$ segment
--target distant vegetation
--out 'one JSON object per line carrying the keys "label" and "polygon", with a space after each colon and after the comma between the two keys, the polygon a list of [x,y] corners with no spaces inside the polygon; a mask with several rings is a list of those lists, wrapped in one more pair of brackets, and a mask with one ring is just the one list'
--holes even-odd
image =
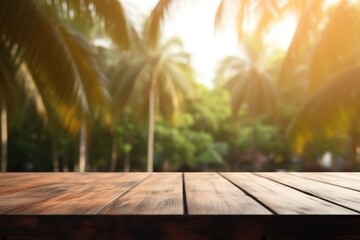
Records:
{"label": "distant vegetation", "polygon": [[[275,171],[279,170],[310,171],[358,171],[360,166],[360,30],[360,1],[340,0],[332,4],[325,0],[244,0],[231,7],[239,9],[233,22],[237,27],[239,44],[243,50],[242,56],[229,56],[219,62],[214,89],[209,89],[197,83],[196,74],[191,65],[191,55],[185,51],[179,38],[162,39],[161,25],[175,1],[161,0],[144,20],[141,31],[128,19],[142,19],[140,14],[126,10],[127,1],[67,0],[12,0],[0,2],[0,92],[1,114],[1,171]],[[287,51],[274,50],[264,42],[265,34],[287,14],[296,16],[297,28]],[[221,0],[213,25],[221,26],[229,1]],[[111,40],[110,47],[95,46],[94,41],[105,37]],[[257,27],[250,31],[246,26],[250,18]]]}

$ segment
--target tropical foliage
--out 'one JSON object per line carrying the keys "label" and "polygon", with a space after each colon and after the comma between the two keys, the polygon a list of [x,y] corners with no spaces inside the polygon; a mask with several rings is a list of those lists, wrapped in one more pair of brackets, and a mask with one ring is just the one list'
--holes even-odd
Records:
{"label": "tropical foliage", "polygon": [[[359,170],[360,144],[359,108],[360,76],[360,1],[348,0],[329,1],[325,0],[253,0],[233,1],[221,0],[214,21],[215,27],[224,24],[229,9],[236,10],[233,24],[236,28],[241,54],[227,57],[220,62],[215,81],[215,88],[211,90],[197,83],[190,56],[179,37],[165,39],[162,34],[163,22],[173,13],[175,1],[159,0],[141,26],[133,20],[141,17],[125,7],[130,2],[114,0],[14,0],[0,2],[0,91],[1,113],[1,170],[32,171],[109,171],[244,170],[321,170],[317,164],[323,153],[330,151],[337,162],[331,170]],[[297,20],[295,32],[287,49],[279,51],[267,46],[265,39],[273,27],[290,16]],[[94,43],[102,37],[110,41],[107,47],[97,47]]]}

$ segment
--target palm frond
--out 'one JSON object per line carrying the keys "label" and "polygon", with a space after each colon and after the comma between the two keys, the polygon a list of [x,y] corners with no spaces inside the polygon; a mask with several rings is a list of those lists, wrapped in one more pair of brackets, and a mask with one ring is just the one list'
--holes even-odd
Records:
{"label": "palm frond", "polygon": [[283,10],[280,5],[281,5],[281,1],[267,0],[260,0],[252,1],[248,0],[236,1],[228,1],[224,0],[220,2],[217,10],[215,18],[215,27],[219,26],[221,25],[223,16],[226,16],[225,11],[230,7],[226,5],[231,4],[231,8],[237,8],[236,18],[235,22],[238,35],[238,40],[242,42],[246,28],[249,23],[250,18],[257,23],[253,33],[250,33],[257,38],[261,38],[271,25],[278,20],[282,14]]}
{"label": "palm frond", "polygon": [[80,120],[84,113],[88,113],[90,104],[89,101],[94,99],[94,105],[98,107],[100,92],[98,79],[99,75],[94,63],[91,59],[88,51],[84,51],[89,48],[82,43],[79,37],[70,32],[52,17],[48,15],[47,10],[40,4],[33,0],[24,1],[18,0],[12,1],[0,1],[0,31],[2,35],[2,41],[8,50],[13,49],[13,58],[15,62],[25,63],[33,79],[37,89],[43,99],[46,99],[46,105],[50,108],[56,109],[56,114],[58,118],[66,128],[73,132],[77,131],[80,126]]}
{"label": "palm frond", "polygon": [[92,116],[103,119],[107,122],[110,122],[108,109],[109,95],[105,91],[106,77],[99,67],[94,53],[91,53],[91,47],[80,35],[66,27],[59,25],[60,32],[71,54],[73,60],[76,66],[76,69],[80,79],[78,88],[79,90],[79,97],[82,98],[82,108]]}
{"label": "palm frond", "polygon": [[15,75],[13,80],[17,80],[24,90],[27,97],[34,102],[37,112],[38,116],[42,119],[45,124],[47,124],[48,120],[48,113],[45,105],[44,100],[41,95],[30,72],[30,71],[25,63],[21,63],[20,68],[19,66],[18,71]]}
{"label": "palm frond", "polygon": [[216,72],[216,78],[215,76],[216,82],[216,86],[221,88],[225,86],[231,77],[232,78],[240,72],[245,70],[247,64],[245,61],[238,57],[232,56],[230,56],[225,58],[220,62]]}
{"label": "palm frond", "polygon": [[[13,1],[0,1],[0,31],[5,42],[9,47],[16,46],[14,57],[16,61],[24,61],[29,68],[39,90],[47,98],[51,98],[55,102],[61,102],[64,109],[64,115],[70,116],[73,120],[77,118],[73,115],[76,111],[72,111],[72,114],[67,115],[65,106],[71,106],[76,102],[77,94],[74,90],[78,81],[76,69],[71,58],[71,55],[61,35],[53,21],[47,15],[40,6],[31,0],[27,1],[22,1],[17,0]],[[32,22],[27,20],[32,18]]]}
{"label": "palm frond", "polygon": [[344,70],[319,89],[316,94],[307,100],[294,119],[289,127],[287,135],[292,140],[294,149],[299,152],[301,152],[305,145],[317,135],[320,134],[328,138],[345,135],[352,131],[360,129],[360,126],[358,122],[358,116],[360,112],[360,67],[359,66],[345,70]]}
{"label": "palm frond", "polygon": [[249,70],[244,72],[240,70],[238,73],[227,79],[227,80],[223,86],[230,92],[230,98],[233,115],[236,118],[240,109],[245,106],[253,117],[257,117],[264,114],[269,113],[274,113],[276,101],[277,101],[276,90],[269,78],[265,74],[258,72],[254,70]]}
{"label": "palm frond", "polygon": [[162,22],[164,18],[166,13],[169,9],[173,1],[171,0],[159,0],[157,4],[153,10],[152,11],[149,20],[148,33],[148,46],[153,49],[158,45],[160,29],[161,22]]}
{"label": "palm frond", "polygon": [[319,31],[320,24],[324,18],[323,13],[323,1],[318,0],[316,1],[300,1],[301,3],[296,2],[298,1],[293,2],[290,6],[292,8],[299,9],[301,13],[294,35],[288,48],[280,69],[278,84],[281,85],[285,84],[293,79],[299,69],[298,66],[304,64],[304,58],[307,58],[306,54],[308,54],[307,49],[310,49],[313,42],[312,36]]}
{"label": "palm frond", "polygon": [[49,1],[41,0],[43,4],[47,4],[51,7],[56,9],[55,13],[58,12],[64,12],[68,19],[73,20],[84,22],[88,24],[88,27],[92,25],[96,20],[97,24],[104,25],[105,30],[111,38],[116,44],[122,48],[129,49],[131,46],[131,42],[129,34],[129,31],[131,27],[130,21],[128,19],[125,11],[121,1],[115,0],[105,0],[107,1],[99,0],[53,0]]}
{"label": "palm frond", "polygon": [[360,33],[358,30],[360,27],[360,19],[359,10],[355,4],[352,4],[347,1],[342,1],[334,11],[323,31],[319,42],[316,46],[314,53],[311,59],[310,68],[309,94],[314,93],[319,88],[342,68],[349,66],[353,66],[359,63],[360,41]]}
{"label": "palm frond", "polygon": [[166,53],[169,51],[173,51],[177,48],[181,50],[183,49],[183,44],[182,40],[178,37],[173,37],[168,40],[162,45],[160,46],[159,51],[159,52]]}
{"label": "palm frond", "polygon": [[116,76],[113,76],[112,80],[112,84],[110,86],[111,93],[112,99],[112,111],[114,116],[116,117],[121,115],[121,113],[132,99],[133,96],[136,100],[136,97],[132,95],[135,95],[137,88],[137,83],[144,77],[143,75],[147,70],[148,68],[145,62],[132,56],[132,57],[123,59],[126,61],[119,61],[118,68],[116,72]]}
{"label": "palm frond", "polygon": [[225,1],[227,0],[221,0],[218,7],[217,8],[216,14],[215,17],[215,30],[222,25],[224,12],[225,11],[224,7],[225,9]]}
{"label": "palm frond", "polygon": [[15,63],[11,54],[11,49],[6,48],[4,42],[0,38],[0,95],[1,103],[6,105],[10,128],[17,113],[16,109],[20,109],[21,99],[22,95],[20,85],[16,84],[15,77],[17,66],[18,64]]}

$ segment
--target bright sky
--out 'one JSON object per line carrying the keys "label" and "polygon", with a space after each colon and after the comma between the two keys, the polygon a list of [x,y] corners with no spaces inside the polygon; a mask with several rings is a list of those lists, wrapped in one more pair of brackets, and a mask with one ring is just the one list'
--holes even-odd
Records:
{"label": "bright sky", "polygon": [[[183,41],[185,50],[192,54],[192,63],[198,74],[198,80],[208,87],[212,87],[218,62],[223,58],[230,55],[239,55],[239,51],[233,19],[229,16],[221,30],[214,32],[214,21],[217,8],[219,4],[220,0],[205,0],[203,1],[181,1],[182,4],[173,6],[176,11],[170,13],[171,17],[167,18],[163,27],[163,35],[164,39],[168,39],[174,36],[179,36]],[[277,26],[274,30],[267,38],[267,42],[272,43],[283,48],[289,44],[291,38],[295,28],[295,21],[287,20]],[[146,15],[148,15],[157,2],[157,0],[131,0],[131,4]]]}

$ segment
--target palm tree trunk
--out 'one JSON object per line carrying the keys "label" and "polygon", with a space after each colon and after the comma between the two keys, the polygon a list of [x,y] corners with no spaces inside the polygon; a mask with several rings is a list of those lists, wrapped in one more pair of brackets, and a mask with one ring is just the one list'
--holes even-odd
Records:
{"label": "palm tree trunk", "polygon": [[349,148],[350,154],[349,153],[350,157],[349,162],[347,165],[346,170],[349,171],[358,171],[358,159],[357,161],[358,156],[359,138],[358,131],[355,129],[354,128],[352,132],[350,135],[350,150]]}
{"label": "palm tree trunk", "polygon": [[125,153],[124,166],[124,172],[130,172],[130,152],[126,152],[128,153]]}
{"label": "palm tree trunk", "polygon": [[360,134],[359,133],[358,121],[360,114],[360,113],[356,112],[354,113],[352,124],[349,135],[350,137],[350,141],[349,148],[350,146],[349,153],[349,161],[347,165],[345,170],[348,171],[357,171],[358,169],[358,159],[357,161],[358,155],[358,148],[360,144],[359,137]]}
{"label": "palm tree trunk", "polygon": [[154,142],[154,137],[155,117],[155,99],[157,75],[156,71],[155,69],[152,75],[151,86],[149,98],[149,121],[148,138],[148,142],[147,167],[147,171],[149,172],[153,172],[153,168]]}
{"label": "palm tree trunk", "polygon": [[259,169],[257,161],[258,143],[258,136],[257,121],[258,120],[254,119],[253,126],[253,144],[252,161],[252,171],[258,171]]}
{"label": "palm tree trunk", "polygon": [[86,137],[87,139],[86,132],[86,125],[87,124],[83,123],[80,130],[80,139],[79,156],[79,172],[85,172],[86,170],[87,154]]}
{"label": "palm tree trunk", "polygon": [[111,155],[111,160],[110,171],[113,172],[116,170],[116,162],[118,157],[117,150],[116,138],[117,137],[113,136],[112,146]]}
{"label": "palm tree trunk", "polygon": [[7,170],[7,153],[8,137],[8,133],[7,116],[7,112],[6,105],[3,103],[1,107],[1,170],[2,172],[6,172]]}
{"label": "palm tree trunk", "polygon": [[69,172],[69,157],[67,151],[64,155],[63,160],[63,167],[62,171],[65,172]]}
{"label": "palm tree trunk", "polygon": [[168,160],[169,159],[165,159],[163,163],[163,172],[169,172],[170,170],[170,164]]}
{"label": "palm tree trunk", "polygon": [[55,172],[59,172],[59,161],[58,146],[57,142],[55,138],[55,137],[50,138],[52,139],[52,150],[53,166],[53,171]]}

